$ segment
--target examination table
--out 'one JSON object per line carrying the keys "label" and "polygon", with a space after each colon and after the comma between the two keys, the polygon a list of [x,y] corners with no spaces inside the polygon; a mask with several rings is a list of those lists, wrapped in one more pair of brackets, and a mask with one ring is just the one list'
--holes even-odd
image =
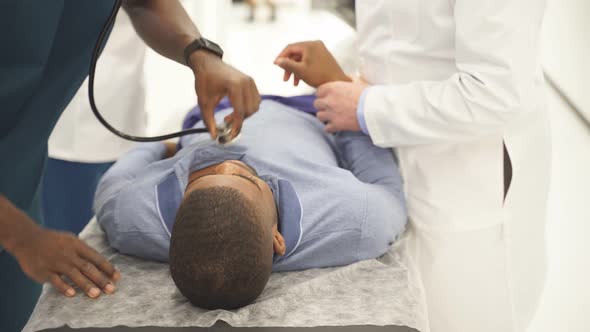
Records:
{"label": "examination table", "polygon": [[263,328],[259,327],[249,328],[237,328],[228,326],[224,324],[221,326],[215,326],[211,328],[172,328],[154,327],[132,328],[126,327],[98,328],[73,329],[66,327],[62,328],[41,330],[45,332],[203,332],[213,330],[216,332],[417,332],[417,330],[406,327],[388,326],[383,327],[369,326],[355,326],[333,327],[299,328],[273,327]]}
{"label": "examination table", "polygon": [[143,260],[119,254],[109,246],[105,234],[93,220],[80,235],[87,243],[113,262],[121,272],[122,276],[115,295],[103,296],[96,300],[91,300],[80,294],[70,299],[63,297],[47,284],[24,331],[81,332],[152,332],[203,331],[210,329],[221,332],[268,332],[273,331],[296,332],[404,332],[427,331],[423,295],[419,287],[410,282],[410,273],[403,262],[400,246],[395,246],[383,257],[343,267],[273,274],[263,294],[251,305],[235,311],[208,311],[194,307],[179,293],[170,277],[167,265]]}

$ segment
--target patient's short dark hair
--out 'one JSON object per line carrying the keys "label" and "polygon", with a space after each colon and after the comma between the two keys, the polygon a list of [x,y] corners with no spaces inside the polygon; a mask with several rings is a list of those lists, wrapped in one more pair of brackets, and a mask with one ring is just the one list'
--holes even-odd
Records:
{"label": "patient's short dark hair", "polygon": [[260,220],[260,214],[254,202],[249,201],[239,190],[227,187],[212,187],[193,191],[187,196],[178,211],[172,233],[170,248],[170,267],[171,275],[180,292],[194,305],[208,309],[236,309],[252,303],[262,292],[271,274],[273,253],[272,230]]}

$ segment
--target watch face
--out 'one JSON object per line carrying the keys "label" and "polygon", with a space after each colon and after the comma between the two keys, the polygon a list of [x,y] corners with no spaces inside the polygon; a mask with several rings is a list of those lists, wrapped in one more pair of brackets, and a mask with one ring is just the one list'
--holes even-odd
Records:
{"label": "watch face", "polygon": [[213,42],[204,38],[202,38],[203,44],[205,48],[209,49],[214,52],[221,56],[223,55],[223,51],[220,46]]}
{"label": "watch face", "polygon": [[224,53],[220,46],[215,43],[204,38],[201,38],[196,40],[185,48],[184,53],[185,63],[189,65],[189,58],[192,53],[196,51],[201,49],[206,50],[213,54],[217,55],[218,57],[223,58]]}

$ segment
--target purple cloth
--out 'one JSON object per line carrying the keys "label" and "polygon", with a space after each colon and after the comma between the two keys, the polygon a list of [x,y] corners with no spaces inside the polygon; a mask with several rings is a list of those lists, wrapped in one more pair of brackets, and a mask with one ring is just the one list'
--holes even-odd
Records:
{"label": "purple cloth", "polygon": [[[316,98],[316,95],[306,95],[290,97],[284,97],[272,95],[261,95],[262,100],[272,100],[301,111],[307,113],[314,115],[318,112],[314,107],[313,104]],[[202,120],[200,108],[197,106],[188,113],[183,122],[183,130],[190,129],[197,123]],[[228,98],[224,98],[215,109],[214,113],[231,107],[231,105]]]}

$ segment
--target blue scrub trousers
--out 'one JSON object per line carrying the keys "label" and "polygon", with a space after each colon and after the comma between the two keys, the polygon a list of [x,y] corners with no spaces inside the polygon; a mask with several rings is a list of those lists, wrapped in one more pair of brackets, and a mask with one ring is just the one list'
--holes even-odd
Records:
{"label": "blue scrub trousers", "polygon": [[92,206],[95,192],[100,179],[114,163],[78,163],[49,158],[44,172],[42,190],[42,211],[45,226],[52,229],[79,234],[87,224],[93,216]]}
{"label": "blue scrub trousers", "polygon": [[0,266],[2,270],[0,277],[1,292],[0,297],[0,331],[5,332],[20,331],[27,322],[41,292],[41,285],[28,278],[22,271],[17,261],[9,254],[5,251],[0,252]]}

